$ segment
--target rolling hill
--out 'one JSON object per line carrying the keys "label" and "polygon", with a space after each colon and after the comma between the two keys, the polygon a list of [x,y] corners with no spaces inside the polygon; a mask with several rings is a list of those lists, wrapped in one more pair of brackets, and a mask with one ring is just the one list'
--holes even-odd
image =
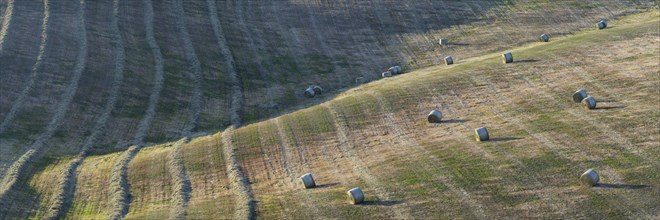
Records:
{"label": "rolling hill", "polygon": [[[651,219],[660,217],[658,104],[660,23],[656,2],[582,2],[555,3],[543,1],[354,1],[350,2],[246,1],[7,1],[0,3],[0,55],[2,82],[0,104],[0,175],[0,218],[140,219],[285,218],[417,218],[620,218]],[[598,109],[587,110],[571,102],[571,93],[582,87],[598,100]],[[576,177],[591,167],[600,171],[602,185],[592,188],[580,187]],[[359,185],[367,196],[365,205],[349,205],[344,191]],[[483,126],[490,128],[492,140],[482,143],[473,141],[472,129]],[[320,187],[302,190],[298,176],[312,171]],[[329,93],[307,100],[302,93],[309,84],[319,84]],[[379,80],[380,73],[393,65],[402,65],[407,74]],[[445,113],[445,123],[427,124],[426,113],[437,108]],[[502,64],[499,56],[505,50],[513,52],[515,63]],[[607,29],[595,31],[595,22],[603,18],[611,19]],[[553,36],[548,43],[531,43],[543,32]],[[454,66],[439,65],[447,54],[456,58]],[[447,48],[436,43],[443,36],[452,42]],[[362,77],[370,83],[355,83],[356,77]]]}

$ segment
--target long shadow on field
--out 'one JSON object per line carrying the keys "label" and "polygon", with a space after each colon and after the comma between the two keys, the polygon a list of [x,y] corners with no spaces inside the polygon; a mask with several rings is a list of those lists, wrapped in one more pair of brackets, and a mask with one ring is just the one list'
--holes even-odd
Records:
{"label": "long shadow on field", "polygon": [[447,120],[441,122],[443,123],[464,123],[469,121],[470,120],[456,119],[451,119],[453,120]]}
{"label": "long shadow on field", "polygon": [[333,183],[331,183],[318,185],[314,188],[327,188],[332,187],[340,184],[337,182]]}
{"label": "long shadow on field", "polygon": [[366,201],[361,204],[361,205],[370,206],[370,205],[375,206],[391,206],[403,203],[400,201]]}
{"label": "long shadow on field", "polygon": [[621,109],[626,107],[624,106],[607,106],[603,107],[597,107],[593,110],[604,110],[617,109]]}
{"label": "long shadow on field", "polygon": [[523,138],[511,137],[504,137],[502,138],[491,138],[487,141],[491,142],[506,141],[518,140]]}
{"label": "long shadow on field", "polygon": [[621,189],[641,189],[649,187],[648,185],[638,185],[620,184],[614,184],[600,183],[602,184],[598,184],[594,187],[606,188]]}
{"label": "long shadow on field", "polygon": [[525,60],[519,60],[513,62],[515,63],[529,63],[538,62],[541,60],[532,59],[529,59]]}

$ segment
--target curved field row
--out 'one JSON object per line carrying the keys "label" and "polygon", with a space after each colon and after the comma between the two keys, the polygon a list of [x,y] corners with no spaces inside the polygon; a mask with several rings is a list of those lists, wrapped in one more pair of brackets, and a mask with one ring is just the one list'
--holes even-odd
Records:
{"label": "curved field row", "polygon": [[46,206],[48,209],[43,219],[58,219],[63,217],[68,211],[71,205],[74,193],[76,182],[76,171],[85,158],[89,153],[90,149],[94,147],[100,135],[105,131],[106,125],[111,116],[112,111],[115,107],[123,79],[124,71],[125,56],[123,42],[119,30],[118,22],[119,16],[119,0],[114,0],[111,21],[112,37],[115,53],[115,58],[114,78],[112,82],[108,99],[104,105],[102,113],[98,117],[90,134],[83,143],[79,155],[68,164],[61,174],[63,179],[56,188],[53,197],[50,201],[52,205]]}
{"label": "curved field row", "polygon": [[235,150],[236,148],[233,143],[234,135],[234,128],[230,127],[222,133],[222,140],[223,156],[225,160],[227,174],[230,181],[230,186],[235,198],[234,213],[233,215],[235,219],[253,219],[255,216],[255,202],[249,182],[243,172],[241,167],[237,161]]}
{"label": "curved field row", "polygon": [[229,75],[229,81],[231,85],[231,98],[229,111],[231,124],[235,126],[241,126],[241,117],[240,113],[242,108],[243,97],[239,74],[237,73],[235,59],[234,61],[234,56],[228,47],[224,32],[218,16],[216,2],[213,0],[207,0],[207,6],[212,27],[213,27],[213,31],[219,51],[224,59],[227,72]]}
{"label": "curved field row", "polygon": [[181,136],[190,136],[192,131],[196,128],[199,118],[202,99],[202,77],[200,62],[196,54],[187,29],[185,24],[184,17],[183,4],[181,0],[176,0],[171,3],[176,17],[176,27],[180,36],[179,36],[182,41],[186,60],[189,66],[189,75],[193,82],[192,94],[190,100],[189,109],[190,107],[190,114],[186,123],[182,130]]}
{"label": "curved field row", "polygon": [[[451,66],[434,67],[371,83],[341,95],[332,101],[273,119],[206,137],[196,138],[181,146],[182,159],[190,178],[192,191],[188,209],[188,217],[210,216],[217,205],[216,217],[295,218],[353,218],[394,217],[398,208],[401,218],[468,218],[488,216],[507,218],[559,218],[570,216],[585,218],[625,217],[636,218],[654,218],[657,212],[658,188],[653,186],[659,176],[654,159],[659,156],[654,148],[646,148],[640,143],[657,142],[657,129],[645,122],[655,111],[640,101],[654,97],[658,77],[653,78],[657,49],[613,50],[612,54],[593,60],[588,55],[591,47],[658,41],[652,33],[658,16],[639,18],[644,22],[636,25],[629,24],[599,32],[588,31],[572,37],[512,50],[518,60],[538,59],[538,61],[501,64],[499,54],[491,54]],[[173,208],[171,175],[167,157],[174,148],[162,146],[143,150],[129,166],[131,187],[136,196],[128,218],[166,218],[168,208]],[[606,108],[620,105],[615,102],[600,102],[602,110],[586,110],[571,102],[570,95],[575,89],[586,85],[592,95],[606,94],[603,99],[615,94],[625,108]],[[602,62],[611,59],[634,59],[644,66],[623,66],[610,72],[565,75],[576,67],[606,69],[616,67]],[[582,171],[594,167],[600,172],[602,185],[596,187],[580,187],[577,178]],[[348,205],[344,198],[345,189],[360,185],[367,194],[366,205]],[[623,142],[610,137],[610,132],[599,129],[592,122],[601,123],[616,132],[634,147],[643,150],[645,158],[619,146]],[[320,188],[304,190],[297,181],[297,176],[309,171],[315,175]],[[481,143],[473,141],[472,129],[479,126],[489,127],[492,141]],[[431,108],[440,108],[447,119],[441,124],[427,124],[425,115]],[[558,65],[556,58],[573,54],[572,65]],[[609,117],[626,118],[627,128],[620,125]],[[617,36],[640,36],[630,43]],[[218,197],[202,196],[202,192],[211,192]],[[95,168],[87,165],[81,175]],[[627,131],[630,127],[643,129],[636,132]],[[193,204],[207,204],[199,208]]]}
{"label": "curved field row", "polygon": [[[248,44],[247,46],[252,55],[251,57],[255,59],[256,65],[256,69],[257,73],[263,82],[267,82],[268,70],[264,67],[264,63],[268,63],[262,59],[262,55],[258,52],[257,48],[258,46],[255,42],[256,37],[251,33],[249,26],[246,25],[244,12],[242,3],[245,1],[237,1],[233,3],[234,9],[238,23],[237,24],[245,37],[248,38]],[[260,100],[260,102],[265,102],[267,111],[272,112],[278,108],[273,97],[272,84],[271,86],[269,82],[264,85],[264,90],[265,94],[258,95],[261,97],[265,96],[267,100]],[[259,98],[255,97],[253,100],[257,100]]]}
{"label": "curved field row", "polygon": [[[622,50],[630,49],[632,43],[623,42],[629,38],[638,38],[637,42],[658,42],[654,33],[658,20],[657,12],[642,17],[612,22],[615,26],[601,31],[589,31],[547,43],[531,44],[513,51],[518,62],[502,65],[497,54],[490,54],[450,66],[438,66],[371,83],[345,93],[325,104],[283,116],[278,119],[247,126],[223,133],[221,140],[205,137],[201,145],[222,147],[224,159],[210,159],[197,166],[208,166],[219,161],[226,164],[227,189],[210,183],[213,190],[232,192],[232,196],[218,198],[237,201],[232,206],[208,197],[201,200],[222,206],[223,213],[245,218],[258,217],[269,218],[319,215],[340,218],[394,217],[405,218],[439,218],[492,216],[501,218],[546,217],[562,218],[571,215],[586,218],[622,217],[653,218],[657,212],[657,188],[652,185],[657,179],[657,127],[647,119],[657,117],[657,111],[643,101],[655,99],[658,77],[653,74],[657,67],[657,48],[648,47],[640,54],[619,51],[591,56],[594,47],[613,48],[618,44],[628,44]],[[136,161],[125,163],[126,175],[117,177],[120,170],[113,172],[113,184],[128,185],[135,198],[126,218],[168,217],[165,211],[173,206],[171,173],[166,155],[173,153],[171,147],[156,147],[140,153],[132,147]],[[600,109],[588,111],[570,103],[570,92],[585,85],[592,95],[601,96]],[[320,174],[319,180],[340,183],[311,190],[294,189],[296,175],[308,170]],[[440,105],[461,120],[431,125],[425,122],[424,116],[432,107]],[[577,176],[590,166],[599,169],[602,185],[592,188],[578,187]],[[346,187],[362,186],[368,196],[365,205],[348,205],[342,198]],[[492,141],[484,143],[473,143],[472,128],[483,125],[491,128]],[[196,201],[195,190],[201,179],[222,179],[197,173],[189,176],[192,189],[189,205]],[[96,169],[83,161],[81,173]],[[631,60],[645,64],[637,66],[623,65]],[[182,164],[188,168],[190,161],[181,155]],[[300,204],[304,201],[324,201],[319,204]],[[211,211],[202,209],[197,213],[208,216]],[[438,95],[447,98],[441,101],[433,98]]]}
{"label": "curved field row", "polygon": [[41,32],[41,41],[39,47],[39,52],[36,59],[35,63],[33,64],[31,72],[27,82],[18,97],[14,102],[10,110],[5,116],[0,124],[0,133],[3,133],[14,119],[17,113],[21,107],[26,98],[33,88],[38,75],[38,72],[41,67],[42,62],[48,40],[48,30],[50,13],[48,0],[44,0],[44,14],[42,19]]}
{"label": "curved field row", "polygon": [[148,132],[154,118],[159,101],[161,92],[163,89],[164,77],[164,70],[162,53],[154,35],[154,14],[151,0],[144,0],[144,22],[147,42],[152,53],[154,61],[154,81],[149,98],[147,109],[138,126],[138,128],[134,136],[133,145],[143,145],[143,141]]}
{"label": "curved field row", "polygon": [[8,0],[3,17],[3,18],[0,25],[0,53],[3,51],[4,43],[12,22],[11,23],[13,16],[14,4],[15,0]]}
{"label": "curved field row", "polygon": [[0,203],[7,204],[1,212],[5,213],[12,209],[12,206],[8,204],[11,199],[9,194],[13,191],[18,191],[18,184],[22,184],[27,179],[31,172],[28,171],[29,167],[41,156],[43,146],[48,142],[63,122],[64,117],[75,94],[78,88],[79,80],[81,78],[85,65],[87,53],[87,45],[84,15],[84,2],[81,0],[77,13],[77,18],[75,21],[77,28],[75,32],[78,42],[78,52],[71,79],[67,88],[60,98],[60,100],[50,121],[43,131],[31,145],[26,153],[10,167],[8,172],[4,177],[2,181],[3,184],[0,193]]}
{"label": "curved field row", "polygon": [[186,170],[183,159],[182,150],[183,143],[188,141],[188,138],[183,138],[175,143],[174,143],[172,151],[167,155],[168,163],[168,168],[172,183],[171,183],[173,190],[171,201],[172,205],[170,212],[169,219],[184,219],[187,215],[187,209],[189,204],[191,189],[191,183]]}

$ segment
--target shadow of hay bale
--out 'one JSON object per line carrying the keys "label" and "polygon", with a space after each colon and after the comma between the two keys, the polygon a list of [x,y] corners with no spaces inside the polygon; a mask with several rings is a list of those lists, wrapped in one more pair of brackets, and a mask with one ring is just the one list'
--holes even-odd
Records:
{"label": "shadow of hay bale", "polygon": [[596,184],[594,187],[602,188],[621,189],[630,189],[634,190],[647,188],[651,186],[645,185],[639,185],[621,184],[616,184],[598,183],[600,184]]}

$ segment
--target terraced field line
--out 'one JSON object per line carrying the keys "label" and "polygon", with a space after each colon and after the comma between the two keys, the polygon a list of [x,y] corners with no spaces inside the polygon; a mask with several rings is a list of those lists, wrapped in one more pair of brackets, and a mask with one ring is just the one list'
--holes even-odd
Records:
{"label": "terraced field line", "polygon": [[[37,55],[35,63],[34,63],[28,80],[16,100],[3,120],[0,124],[0,134],[4,132],[11,123],[20,109],[23,105],[27,97],[32,90],[37,79],[39,69],[41,68],[48,40],[48,32],[50,13],[49,4],[49,0],[44,0],[44,14],[42,20],[41,38],[38,55]],[[13,9],[13,0],[11,0],[12,4]],[[3,25],[3,30],[5,27]]]}
{"label": "terraced field line", "polygon": [[72,198],[74,195],[76,179],[76,171],[79,166],[95,143],[98,137],[104,130],[116,104],[123,79],[124,66],[125,62],[125,52],[122,39],[118,25],[119,13],[119,0],[113,0],[113,15],[111,19],[112,40],[115,51],[115,66],[114,77],[110,91],[109,97],[104,106],[102,114],[98,117],[93,128],[92,127],[91,133],[86,139],[81,147],[81,151],[77,157],[67,165],[66,171],[62,180],[54,193],[55,198],[54,202],[44,218],[49,219],[57,219],[62,218],[69,208],[72,202]]}
{"label": "terraced field line", "polygon": [[233,134],[235,127],[232,126],[226,129],[222,134],[223,155],[225,159],[227,173],[231,189],[235,196],[236,201],[235,202],[234,219],[254,219],[256,218],[254,197],[253,197],[248,179],[244,174],[241,168],[235,153],[236,152],[235,147],[233,144]]}
{"label": "terraced field line", "polygon": [[187,214],[187,208],[191,196],[190,194],[192,190],[191,183],[185,168],[182,153],[182,145],[191,140],[185,137],[174,143],[173,149],[168,156],[168,170],[172,179],[172,206],[170,210],[170,214],[169,219],[185,219]]}
{"label": "terraced field line", "polygon": [[[377,101],[385,117],[384,117],[386,125],[392,133],[393,136],[406,145],[414,147],[418,154],[419,155],[426,155],[426,157],[432,159],[438,168],[447,167],[443,162],[422,146],[402,128],[398,126],[393,112],[390,107],[391,105],[384,99],[382,95],[375,91],[369,91],[369,95],[373,96]],[[485,214],[483,205],[473,199],[467,191],[455,184],[451,174],[444,172],[440,169],[434,168],[425,163],[421,163],[420,166],[429,173],[438,173],[443,178],[435,178],[440,180],[461,202],[469,208],[474,216],[480,219],[488,219],[486,214]]]}
{"label": "terraced field line", "polygon": [[[536,139],[542,144],[563,158],[567,160],[572,160],[572,158],[565,153],[562,148],[559,147],[551,141],[544,136],[533,132],[528,127],[523,125],[516,117],[512,116],[504,116],[503,113],[492,110],[495,113],[500,117],[504,118],[505,117],[512,121],[513,123]],[[487,80],[488,86],[495,94],[498,98],[508,104],[512,104],[509,98],[502,94],[500,90],[491,83],[490,80]],[[613,176],[617,177],[617,179],[622,180],[621,175],[612,168],[606,165],[602,165],[598,166],[595,162],[591,162],[593,166],[603,167],[604,169],[612,172]],[[629,216],[638,219],[642,219],[646,216],[650,216],[650,214],[641,209],[638,209],[634,212],[630,213],[636,216]],[[577,149],[581,155],[593,155],[595,152],[585,152],[581,149]],[[626,210],[627,208],[622,206],[620,202],[612,202],[613,204],[617,204],[620,210]],[[626,200],[630,202],[634,201],[637,199],[632,199],[625,196],[619,197]]]}
{"label": "terraced field line", "polygon": [[145,31],[147,43],[153,54],[155,70],[154,73],[154,80],[149,99],[147,109],[144,116],[139,123],[137,130],[134,136],[133,145],[142,146],[144,138],[147,134],[150,127],[153,121],[159,101],[164,82],[164,65],[161,50],[155,39],[153,23],[154,19],[154,14],[151,0],[144,0],[145,9],[144,17]]}
{"label": "terraced field line", "polygon": [[240,112],[242,108],[243,97],[239,74],[237,72],[234,56],[228,46],[222,26],[217,13],[217,6],[215,0],[207,0],[207,6],[209,11],[209,15],[214,34],[219,50],[223,57],[225,62],[231,86],[230,120],[232,125],[237,126],[242,125],[241,121]]}
{"label": "terraced field line", "polygon": [[2,53],[6,36],[7,36],[12,22],[11,22],[13,17],[14,7],[15,0],[8,0],[6,9],[3,17],[2,24],[0,31],[0,53]]}
{"label": "terraced field line", "polygon": [[[344,156],[351,162],[354,172],[369,185],[370,188],[373,188],[376,193],[378,198],[385,200],[391,200],[392,196],[388,192],[384,190],[385,188],[379,179],[370,172],[368,166],[362,161],[357,153],[352,149],[356,148],[352,144],[352,142],[349,138],[350,131],[345,118],[336,111],[332,105],[326,102],[321,105],[329,110],[334,119],[334,125],[336,129],[339,142],[338,146]],[[402,210],[402,208],[396,206],[392,206],[391,209],[396,219],[411,219],[410,210]]]}
{"label": "terraced field line", "polygon": [[[268,82],[267,73],[262,63],[263,59],[260,54],[255,47],[255,43],[252,35],[250,31],[249,31],[251,27],[247,26],[245,23],[244,13],[241,4],[244,1],[233,1],[235,11],[238,18],[238,24],[239,28],[244,34],[248,40],[248,45],[250,52],[254,55],[254,59],[256,63],[257,72],[261,78],[264,82]],[[265,86],[266,93],[265,95],[267,99],[269,112],[276,105],[272,91],[272,87],[270,83],[267,83],[267,86]]]}
{"label": "terraced field line", "polygon": [[200,114],[201,104],[203,95],[202,86],[203,77],[201,68],[201,64],[194,49],[190,36],[185,23],[185,14],[183,9],[182,0],[174,0],[172,4],[176,18],[176,29],[183,43],[183,47],[185,52],[185,57],[188,63],[193,84],[192,96],[190,102],[190,114],[181,134],[183,136],[189,137],[197,125]]}
{"label": "terraced field line", "polygon": [[87,48],[87,44],[84,15],[85,5],[84,0],[80,0],[80,6],[77,13],[77,19],[74,20],[77,26],[74,34],[78,42],[78,53],[72,76],[66,90],[63,93],[52,117],[51,120],[44,130],[30,146],[28,151],[24,154],[15,162],[11,166],[2,181],[2,189],[0,189],[0,204],[6,204],[7,197],[7,193],[13,190],[17,187],[18,180],[28,178],[24,175],[29,175],[25,170],[34,160],[38,158],[42,148],[58,129],[63,122],[62,121],[77,90],[79,82],[86,64]]}

